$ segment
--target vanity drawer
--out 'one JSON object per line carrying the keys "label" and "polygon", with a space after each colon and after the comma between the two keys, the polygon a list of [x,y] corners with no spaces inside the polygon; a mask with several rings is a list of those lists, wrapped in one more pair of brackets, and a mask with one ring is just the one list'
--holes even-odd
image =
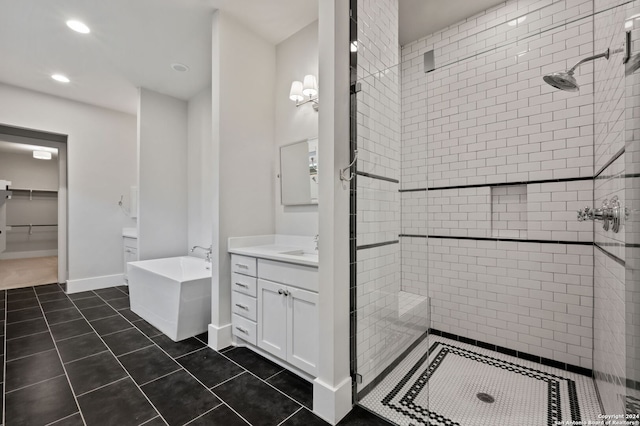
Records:
{"label": "vanity drawer", "polygon": [[253,321],[257,321],[257,302],[256,298],[234,291],[232,294],[232,313],[245,317]]}
{"label": "vanity drawer", "polygon": [[263,259],[258,259],[259,269],[259,278],[297,287],[314,292],[318,292],[318,269],[319,268]]}
{"label": "vanity drawer", "polygon": [[232,333],[236,336],[254,345],[258,344],[257,343],[257,328],[256,323],[233,313],[232,318]]}
{"label": "vanity drawer", "polygon": [[250,296],[257,297],[257,278],[251,277],[236,273],[232,273],[232,291],[246,294]]}
{"label": "vanity drawer", "polygon": [[231,257],[232,268],[232,272],[257,277],[257,263],[256,258],[232,254]]}

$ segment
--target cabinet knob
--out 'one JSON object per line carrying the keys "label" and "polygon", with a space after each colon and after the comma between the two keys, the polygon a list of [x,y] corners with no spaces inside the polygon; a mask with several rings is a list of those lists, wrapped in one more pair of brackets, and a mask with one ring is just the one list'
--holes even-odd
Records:
{"label": "cabinet knob", "polygon": [[246,310],[250,309],[247,306],[236,303],[235,306],[239,307],[241,309]]}
{"label": "cabinet knob", "polygon": [[237,330],[245,334],[248,334],[248,331],[241,327],[236,327]]}
{"label": "cabinet knob", "polygon": [[242,283],[236,282],[235,285],[245,288],[248,288],[248,285]]}
{"label": "cabinet knob", "polygon": [[235,265],[240,268],[244,269],[248,269],[249,268],[248,265],[244,264],[236,263]]}

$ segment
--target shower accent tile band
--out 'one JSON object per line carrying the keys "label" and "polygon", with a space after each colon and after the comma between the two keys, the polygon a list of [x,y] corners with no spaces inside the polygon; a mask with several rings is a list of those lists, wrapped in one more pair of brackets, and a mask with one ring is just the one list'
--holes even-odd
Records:
{"label": "shower accent tile band", "polygon": [[486,241],[511,242],[539,243],[542,244],[556,244],[579,245],[593,245],[593,242],[583,241],[574,241],[552,240],[525,239],[489,237],[479,237],[457,236],[429,235],[403,234],[399,234],[399,237],[422,238],[452,239],[461,240]]}
{"label": "shower accent tile band", "polygon": [[513,186],[534,184],[557,183],[591,180],[595,177],[587,176],[589,177],[580,177],[568,178],[554,179],[536,180],[512,182],[492,183],[476,184],[460,185],[448,186],[430,187],[406,189],[400,189],[399,192],[408,192],[431,191],[439,190],[462,189],[472,188],[491,187]]}
{"label": "shower accent tile band", "polygon": [[382,180],[394,183],[400,183],[398,179],[390,178],[383,176],[365,172],[357,171],[356,174],[360,176],[366,177],[374,179]]}
{"label": "shower accent tile band", "polygon": [[578,366],[561,362],[527,353],[473,339],[468,338],[451,333],[442,331],[436,329],[430,328],[428,333],[438,336],[490,350],[498,352],[503,354],[513,356],[525,360],[556,368],[589,377],[593,377],[593,370]]}
{"label": "shower accent tile band", "polygon": [[389,241],[365,245],[357,246],[357,250],[361,250],[374,248],[388,245],[395,244],[399,243],[399,240],[391,240],[393,241]]}

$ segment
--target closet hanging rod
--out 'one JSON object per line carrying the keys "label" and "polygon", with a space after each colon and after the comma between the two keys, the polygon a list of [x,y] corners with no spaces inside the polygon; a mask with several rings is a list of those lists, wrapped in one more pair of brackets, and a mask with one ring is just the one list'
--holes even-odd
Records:
{"label": "closet hanging rod", "polygon": [[13,228],[16,227],[42,227],[59,226],[56,224],[49,225],[45,224],[32,224],[34,225],[29,224],[27,225],[7,225],[5,226]]}
{"label": "closet hanging rod", "polygon": [[53,193],[58,193],[58,190],[37,189],[35,189],[15,188],[8,188],[9,191],[24,192],[34,192]]}

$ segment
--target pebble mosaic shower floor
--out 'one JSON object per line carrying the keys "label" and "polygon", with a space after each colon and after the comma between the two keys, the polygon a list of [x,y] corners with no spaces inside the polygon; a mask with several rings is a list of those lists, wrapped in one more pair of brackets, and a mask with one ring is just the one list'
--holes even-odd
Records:
{"label": "pebble mosaic shower floor", "polygon": [[[534,426],[566,424],[598,420],[600,410],[594,385],[588,377],[535,363],[441,337],[431,335],[419,344],[399,365],[361,400],[362,405],[402,426],[419,425],[442,426]],[[489,395],[493,402],[483,402],[479,397],[479,393]]]}

